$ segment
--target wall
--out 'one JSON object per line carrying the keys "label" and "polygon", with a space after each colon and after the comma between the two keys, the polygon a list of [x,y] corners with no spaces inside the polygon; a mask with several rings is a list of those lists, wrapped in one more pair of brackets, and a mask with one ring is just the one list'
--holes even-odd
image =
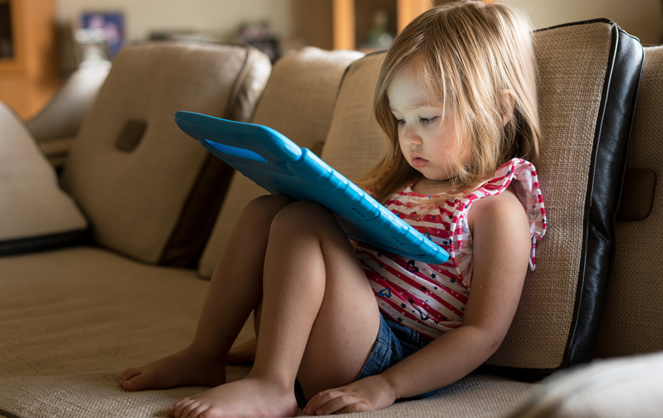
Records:
{"label": "wall", "polygon": [[663,44],[663,0],[546,0],[510,0],[515,4],[528,12],[535,27],[539,28],[551,26],[562,23],[603,17],[611,19],[632,35],[638,36],[643,44]]}
{"label": "wall", "polygon": [[233,41],[239,24],[247,22],[269,21],[273,32],[281,36],[290,36],[293,16],[293,0],[125,0],[57,0],[56,20],[62,25],[69,23],[76,27],[81,13],[85,11],[123,11],[125,16],[125,31],[126,39],[132,41],[146,39],[151,31],[176,30],[195,30],[209,33],[220,41]]}
{"label": "wall", "polygon": [[[327,48],[331,39],[330,0],[124,0],[57,0],[57,19],[62,23],[71,22],[75,24],[81,11],[100,10],[121,10],[125,12],[126,36],[128,40],[138,40],[146,38],[150,31],[168,29],[194,29],[209,32],[222,41],[231,41],[240,22],[270,21],[273,32],[282,37],[302,36],[312,44]],[[663,13],[660,0],[509,0],[527,11],[537,28],[573,21],[602,17],[613,19],[628,32],[639,37],[644,44],[657,44],[663,42]]]}

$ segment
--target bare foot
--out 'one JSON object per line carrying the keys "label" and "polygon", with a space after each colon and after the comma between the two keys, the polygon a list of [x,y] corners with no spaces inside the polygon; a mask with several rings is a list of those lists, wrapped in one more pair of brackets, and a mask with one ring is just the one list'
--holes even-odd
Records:
{"label": "bare foot", "polygon": [[255,357],[257,344],[257,339],[254,337],[236,346],[232,347],[226,358],[226,362],[230,364],[251,364],[255,361]]}
{"label": "bare foot", "polygon": [[189,418],[202,417],[208,418],[234,416],[244,416],[248,417],[265,416],[296,416],[298,412],[298,407],[292,388],[280,390],[276,385],[249,376],[241,380],[229,383],[179,401],[167,410],[168,416],[178,418],[185,417]]}
{"label": "bare foot", "polygon": [[210,359],[194,353],[188,348],[138,368],[131,368],[124,371],[121,376],[119,382],[122,388],[127,391],[135,391],[172,388],[178,386],[215,386],[225,383],[225,366],[223,360]]}

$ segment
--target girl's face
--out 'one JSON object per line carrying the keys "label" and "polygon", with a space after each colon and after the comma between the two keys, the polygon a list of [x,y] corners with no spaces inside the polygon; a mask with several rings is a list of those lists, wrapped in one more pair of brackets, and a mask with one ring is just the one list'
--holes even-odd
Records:
{"label": "girl's face", "polygon": [[401,151],[409,164],[426,178],[430,180],[443,181],[449,180],[457,175],[456,156],[461,152],[460,159],[461,163],[469,162],[469,149],[461,149],[457,136],[456,124],[453,116],[438,99],[424,88],[419,80],[419,66],[416,62],[406,66],[398,72],[387,88],[387,95],[392,113],[397,121],[399,143]]}

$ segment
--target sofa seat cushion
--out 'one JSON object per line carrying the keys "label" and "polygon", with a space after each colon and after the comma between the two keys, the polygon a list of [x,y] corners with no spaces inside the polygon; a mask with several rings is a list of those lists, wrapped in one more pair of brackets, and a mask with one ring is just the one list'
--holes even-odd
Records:
{"label": "sofa seat cushion", "polygon": [[[61,416],[99,417],[116,416],[165,416],[165,409],[181,398],[203,391],[199,386],[157,391],[125,392],[119,386],[118,379],[122,369],[143,364],[185,347],[192,338],[208,284],[192,270],[149,265],[94,247],[76,247],[48,252],[0,258],[0,312],[2,335],[0,339],[0,415],[35,418]],[[537,386],[496,377],[478,375],[469,377],[427,400],[400,403],[375,415],[388,417],[423,416],[495,417],[513,407]],[[248,374],[248,367],[227,366],[228,380],[235,380]],[[238,339],[239,344],[252,335],[252,327],[246,326]]]}
{"label": "sofa seat cushion", "polygon": [[[0,258],[0,312],[2,336],[0,340],[0,415],[4,412],[20,417],[77,416],[144,416],[156,413],[177,397],[195,392],[190,388],[158,395],[148,392],[136,395],[123,392],[117,383],[120,371],[128,367],[139,365],[186,346],[192,337],[208,283],[198,278],[193,270],[150,266],[101,249],[89,247],[75,247],[54,251]],[[154,398],[162,400],[155,409]]]}
{"label": "sofa seat cushion", "polygon": [[145,262],[180,266],[188,265],[201,251],[216,216],[232,173],[228,166],[211,158],[205,150],[176,126],[174,116],[177,111],[186,110],[241,120],[248,120],[271,71],[271,64],[265,55],[251,48],[238,46],[158,43],[149,43],[125,48],[114,59],[112,68],[85,118],[65,164],[62,177],[63,186],[74,197],[90,220],[93,239],[97,244]]}
{"label": "sofa seat cushion", "polygon": [[83,237],[87,228],[87,221],[70,196],[59,187],[55,170],[40,150],[38,145],[20,119],[7,107],[0,102],[0,125],[2,129],[0,136],[0,256],[28,251],[42,250],[67,244]]}
{"label": "sofa seat cushion", "polygon": [[[598,338],[610,274],[614,244],[614,225],[643,56],[640,43],[608,20],[597,20],[540,30],[535,33],[535,51],[540,73],[540,111],[542,135],[541,158],[537,168],[549,223],[547,236],[537,244],[537,268],[527,276],[519,308],[510,330],[501,347],[487,363],[490,371],[524,379],[537,379],[554,370],[592,359]],[[325,161],[351,179],[356,178],[381,159],[380,151],[387,141],[372,113],[372,95],[384,53],[377,53],[357,61],[350,66],[341,85],[329,133],[322,156]]]}

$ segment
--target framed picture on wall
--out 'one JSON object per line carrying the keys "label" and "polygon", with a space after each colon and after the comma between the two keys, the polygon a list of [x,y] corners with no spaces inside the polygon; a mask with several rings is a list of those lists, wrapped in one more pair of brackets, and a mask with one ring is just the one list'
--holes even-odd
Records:
{"label": "framed picture on wall", "polygon": [[107,51],[108,59],[111,59],[121,48],[125,41],[124,20],[124,14],[121,12],[91,11],[82,13],[81,18],[81,30],[88,39],[94,39],[96,42],[105,44]]}

